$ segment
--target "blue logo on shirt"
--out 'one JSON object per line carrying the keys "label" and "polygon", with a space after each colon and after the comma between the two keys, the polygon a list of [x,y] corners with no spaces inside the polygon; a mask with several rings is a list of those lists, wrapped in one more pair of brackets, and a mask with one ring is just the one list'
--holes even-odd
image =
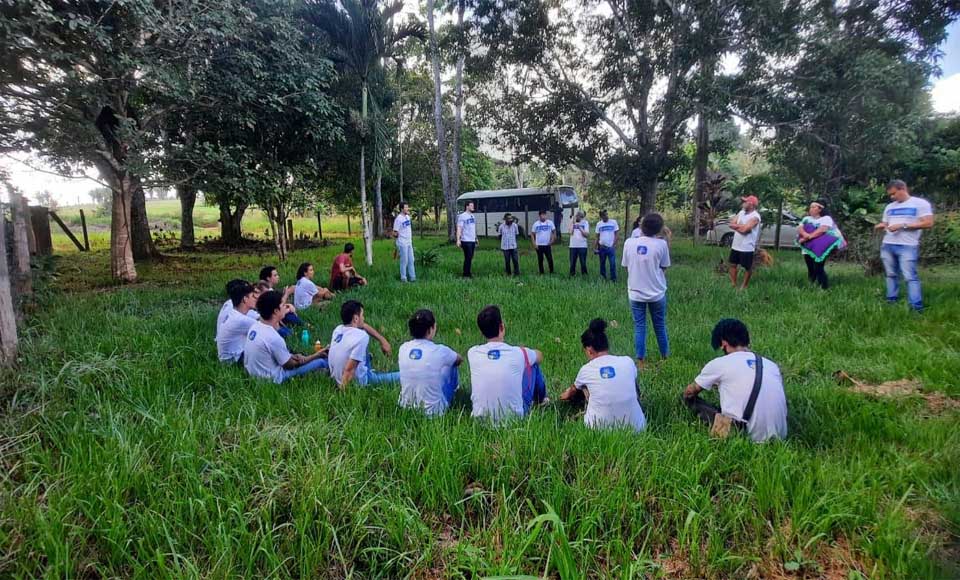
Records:
{"label": "blue logo on shirt", "polygon": [[471,217],[463,220],[463,223],[466,224],[474,224],[475,222],[475,218]]}
{"label": "blue logo on shirt", "polygon": [[536,227],[536,231],[540,232],[541,231],[549,231],[550,229],[549,225],[539,225]]}
{"label": "blue logo on shirt", "polygon": [[887,214],[890,216],[911,216],[915,217],[917,214],[917,208],[911,207],[906,208],[896,208],[888,210]]}
{"label": "blue logo on shirt", "polygon": [[401,224],[402,227],[409,227],[411,223],[412,222],[408,219],[404,221]]}
{"label": "blue logo on shirt", "polygon": [[637,253],[641,255],[645,255],[649,252],[647,246],[639,245],[637,247]]}
{"label": "blue logo on shirt", "polygon": [[487,353],[488,360],[499,360],[500,358],[500,351],[498,350],[492,350]]}
{"label": "blue logo on shirt", "polygon": [[601,226],[600,226],[598,231],[604,232],[609,231],[613,231],[615,226],[611,225],[603,225]]}
{"label": "blue logo on shirt", "polygon": [[412,360],[419,360],[422,358],[422,354],[423,354],[421,349],[412,349],[409,354],[409,358]]}
{"label": "blue logo on shirt", "polygon": [[342,341],[343,335],[342,333],[338,334],[334,337],[334,342],[339,343]]}
{"label": "blue logo on shirt", "polygon": [[749,368],[751,368],[751,369],[755,367],[755,359],[751,359],[746,361]]}
{"label": "blue logo on shirt", "polygon": [[616,376],[615,369],[612,367],[606,366],[608,367],[600,367],[600,374],[601,378],[607,379],[611,379]]}
{"label": "blue logo on shirt", "polygon": [[251,330],[249,334],[248,335],[248,340],[252,341],[256,338],[257,334],[255,330]]}

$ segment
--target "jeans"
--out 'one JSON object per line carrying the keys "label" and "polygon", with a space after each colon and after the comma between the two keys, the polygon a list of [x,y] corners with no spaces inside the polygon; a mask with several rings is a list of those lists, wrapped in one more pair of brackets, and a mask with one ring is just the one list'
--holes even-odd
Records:
{"label": "jeans", "polygon": [[303,324],[302,320],[295,313],[291,312],[286,314],[282,320],[283,324],[290,326],[295,325],[299,325]]}
{"label": "jeans", "polygon": [[666,295],[657,302],[646,302],[630,301],[631,308],[634,321],[634,333],[636,358],[640,360],[645,359],[646,351],[646,311],[649,309],[661,357],[666,358],[669,354],[669,344],[666,325],[666,316],[667,304]]}
{"label": "jeans", "polygon": [[513,275],[519,275],[518,249],[515,248],[511,249],[502,250],[504,256],[504,260],[506,272],[507,275],[511,275],[511,264],[512,262]]}
{"label": "jeans", "polygon": [[446,376],[442,386],[442,394],[448,406],[450,405],[452,401],[459,384],[459,374],[457,366],[452,366]]}
{"label": "jeans", "polygon": [[543,246],[537,245],[536,250],[538,261],[539,273],[544,274],[544,269],[543,265],[544,257],[548,260],[549,267],[550,274],[554,273],[554,265],[552,253],[552,247],[548,245]]}
{"label": "jeans", "polygon": [[614,247],[599,245],[600,271],[601,277],[606,278],[606,261],[609,261],[610,267],[610,281],[616,281],[617,275],[616,253]]}
{"label": "jeans", "polygon": [[881,257],[886,275],[886,297],[889,302],[896,302],[899,297],[899,278],[901,273],[906,283],[908,299],[910,306],[917,311],[923,310],[921,285],[917,271],[917,265],[920,247],[896,244],[883,244],[881,250]]}
{"label": "jeans", "polygon": [[462,241],[461,245],[464,256],[463,269],[463,277],[472,277],[472,263],[477,243],[475,242],[468,242]]}
{"label": "jeans", "polygon": [[415,263],[414,250],[412,245],[397,244],[397,248],[400,260],[400,277],[402,281],[416,281]]}
{"label": "jeans", "polygon": [[365,386],[387,383],[398,383],[400,380],[400,375],[399,371],[389,372],[379,372],[372,369],[372,356],[367,352],[366,361],[366,367],[367,369]]}
{"label": "jeans", "polygon": [[815,259],[808,255],[804,254],[804,257],[808,272],[808,278],[810,282],[819,284],[822,289],[828,289],[828,279],[825,270],[826,257],[823,261],[817,262]]}
{"label": "jeans", "polygon": [[577,261],[579,261],[581,273],[583,275],[587,275],[587,268],[586,264],[587,248],[579,248],[571,247],[569,250],[569,273],[571,277],[575,275]]}
{"label": "jeans", "polygon": [[525,369],[522,382],[522,392],[524,408],[524,414],[528,413],[532,405],[541,403],[547,397],[546,388],[546,379],[538,363],[531,364],[529,373]]}
{"label": "jeans", "polygon": [[284,369],[282,381],[285,381],[291,378],[305,374],[313,371],[329,369],[328,360],[324,358],[317,358],[310,362],[294,369]]}

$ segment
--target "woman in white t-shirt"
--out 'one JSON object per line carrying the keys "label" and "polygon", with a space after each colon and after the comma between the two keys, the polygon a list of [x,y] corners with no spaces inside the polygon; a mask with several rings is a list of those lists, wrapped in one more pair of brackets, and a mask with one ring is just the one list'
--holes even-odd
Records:
{"label": "woman in white t-shirt", "polygon": [[[825,291],[828,287],[828,280],[825,270],[825,264],[829,255],[833,250],[843,247],[844,240],[838,229],[834,220],[830,217],[824,204],[815,200],[809,206],[808,215],[804,217],[798,230],[797,241],[800,245],[807,266],[809,282],[818,284]],[[829,237],[816,244],[809,244],[814,240],[825,235]]]}
{"label": "woman in white t-shirt", "polygon": [[314,267],[309,263],[302,263],[298,269],[296,277],[297,280],[294,292],[294,304],[295,308],[302,310],[307,308],[324,300],[332,300],[334,295],[331,291],[321,286],[316,285],[313,281],[314,273]]}
{"label": "woman in white t-shirt", "polygon": [[637,370],[629,356],[614,356],[609,353],[609,340],[605,333],[607,323],[601,319],[595,319],[590,322],[589,328],[581,335],[581,342],[589,362],[581,368],[572,386],[561,395],[561,400],[574,401],[582,396],[586,400],[587,406],[584,421],[587,426],[593,428],[616,427],[629,427],[637,431],[645,430],[646,420],[637,396]]}

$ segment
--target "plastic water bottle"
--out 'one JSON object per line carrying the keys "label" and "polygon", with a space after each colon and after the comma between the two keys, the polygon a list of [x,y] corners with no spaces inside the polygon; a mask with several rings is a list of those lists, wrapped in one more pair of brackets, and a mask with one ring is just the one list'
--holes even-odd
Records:
{"label": "plastic water bottle", "polygon": [[305,348],[311,346],[311,338],[309,330],[303,328],[301,335],[301,341]]}

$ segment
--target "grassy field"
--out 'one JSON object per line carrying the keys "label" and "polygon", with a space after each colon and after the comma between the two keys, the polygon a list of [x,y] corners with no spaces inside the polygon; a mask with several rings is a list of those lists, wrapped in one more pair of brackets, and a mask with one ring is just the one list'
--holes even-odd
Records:
{"label": "grassy field", "polygon": [[[555,403],[526,420],[496,429],[469,417],[469,384],[465,384],[448,416],[432,420],[397,408],[398,387],[338,392],[326,376],[306,377],[281,386],[250,380],[241,369],[218,365],[212,331],[226,279],[252,276],[270,256],[182,254],[139,268],[141,283],[121,288],[111,286],[105,252],[61,257],[26,326],[20,369],[0,376],[3,412],[0,446],[0,577],[300,578],[475,578],[483,576],[589,578],[956,578],[960,524],[960,432],[957,411],[932,406],[922,396],[876,400],[836,383],[831,374],[840,369],[869,383],[916,378],[927,395],[960,396],[960,267],[923,269],[928,311],[923,316],[883,304],[882,281],[851,265],[830,265],[834,288],[824,293],[809,287],[797,253],[781,252],[774,267],[759,271],[749,292],[735,293],[713,269],[722,251],[678,241],[673,249],[668,322],[674,355],[641,377],[641,401],[650,425],[643,434],[588,431],[577,414]],[[502,277],[500,254],[484,242],[473,281],[458,280],[459,252],[430,238],[419,247],[440,246],[437,263],[418,267],[419,283],[401,286],[388,242],[378,243],[374,268],[360,268],[372,284],[342,296],[329,309],[304,313],[315,334],[328,341],[342,299],[363,300],[368,320],[399,348],[410,312],[422,306],[434,309],[441,325],[438,339],[462,353],[481,340],[474,318],[481,305],[498,302],[504,310],[508,341],[543,349],[550,393],[555,399],[585,361],[577,338],[593,316],[619,321],[611,333],[613,352],[631,355],[632,332],[624,282],[536,275],[533,252],[522,253],[520,281]],[[755,348],[779,364],[786,380],[791,436],[785,442],[755,446],[744,439],[714,440],[679,406],[678,394],[710,357],[709,332],[716,319],[737,316],[749,324]],[[280,272],[289,283],[299,260],[313,260],[326,273],[335,248],[296,253]],[[375,367],[395,367],[377,351]]]}

